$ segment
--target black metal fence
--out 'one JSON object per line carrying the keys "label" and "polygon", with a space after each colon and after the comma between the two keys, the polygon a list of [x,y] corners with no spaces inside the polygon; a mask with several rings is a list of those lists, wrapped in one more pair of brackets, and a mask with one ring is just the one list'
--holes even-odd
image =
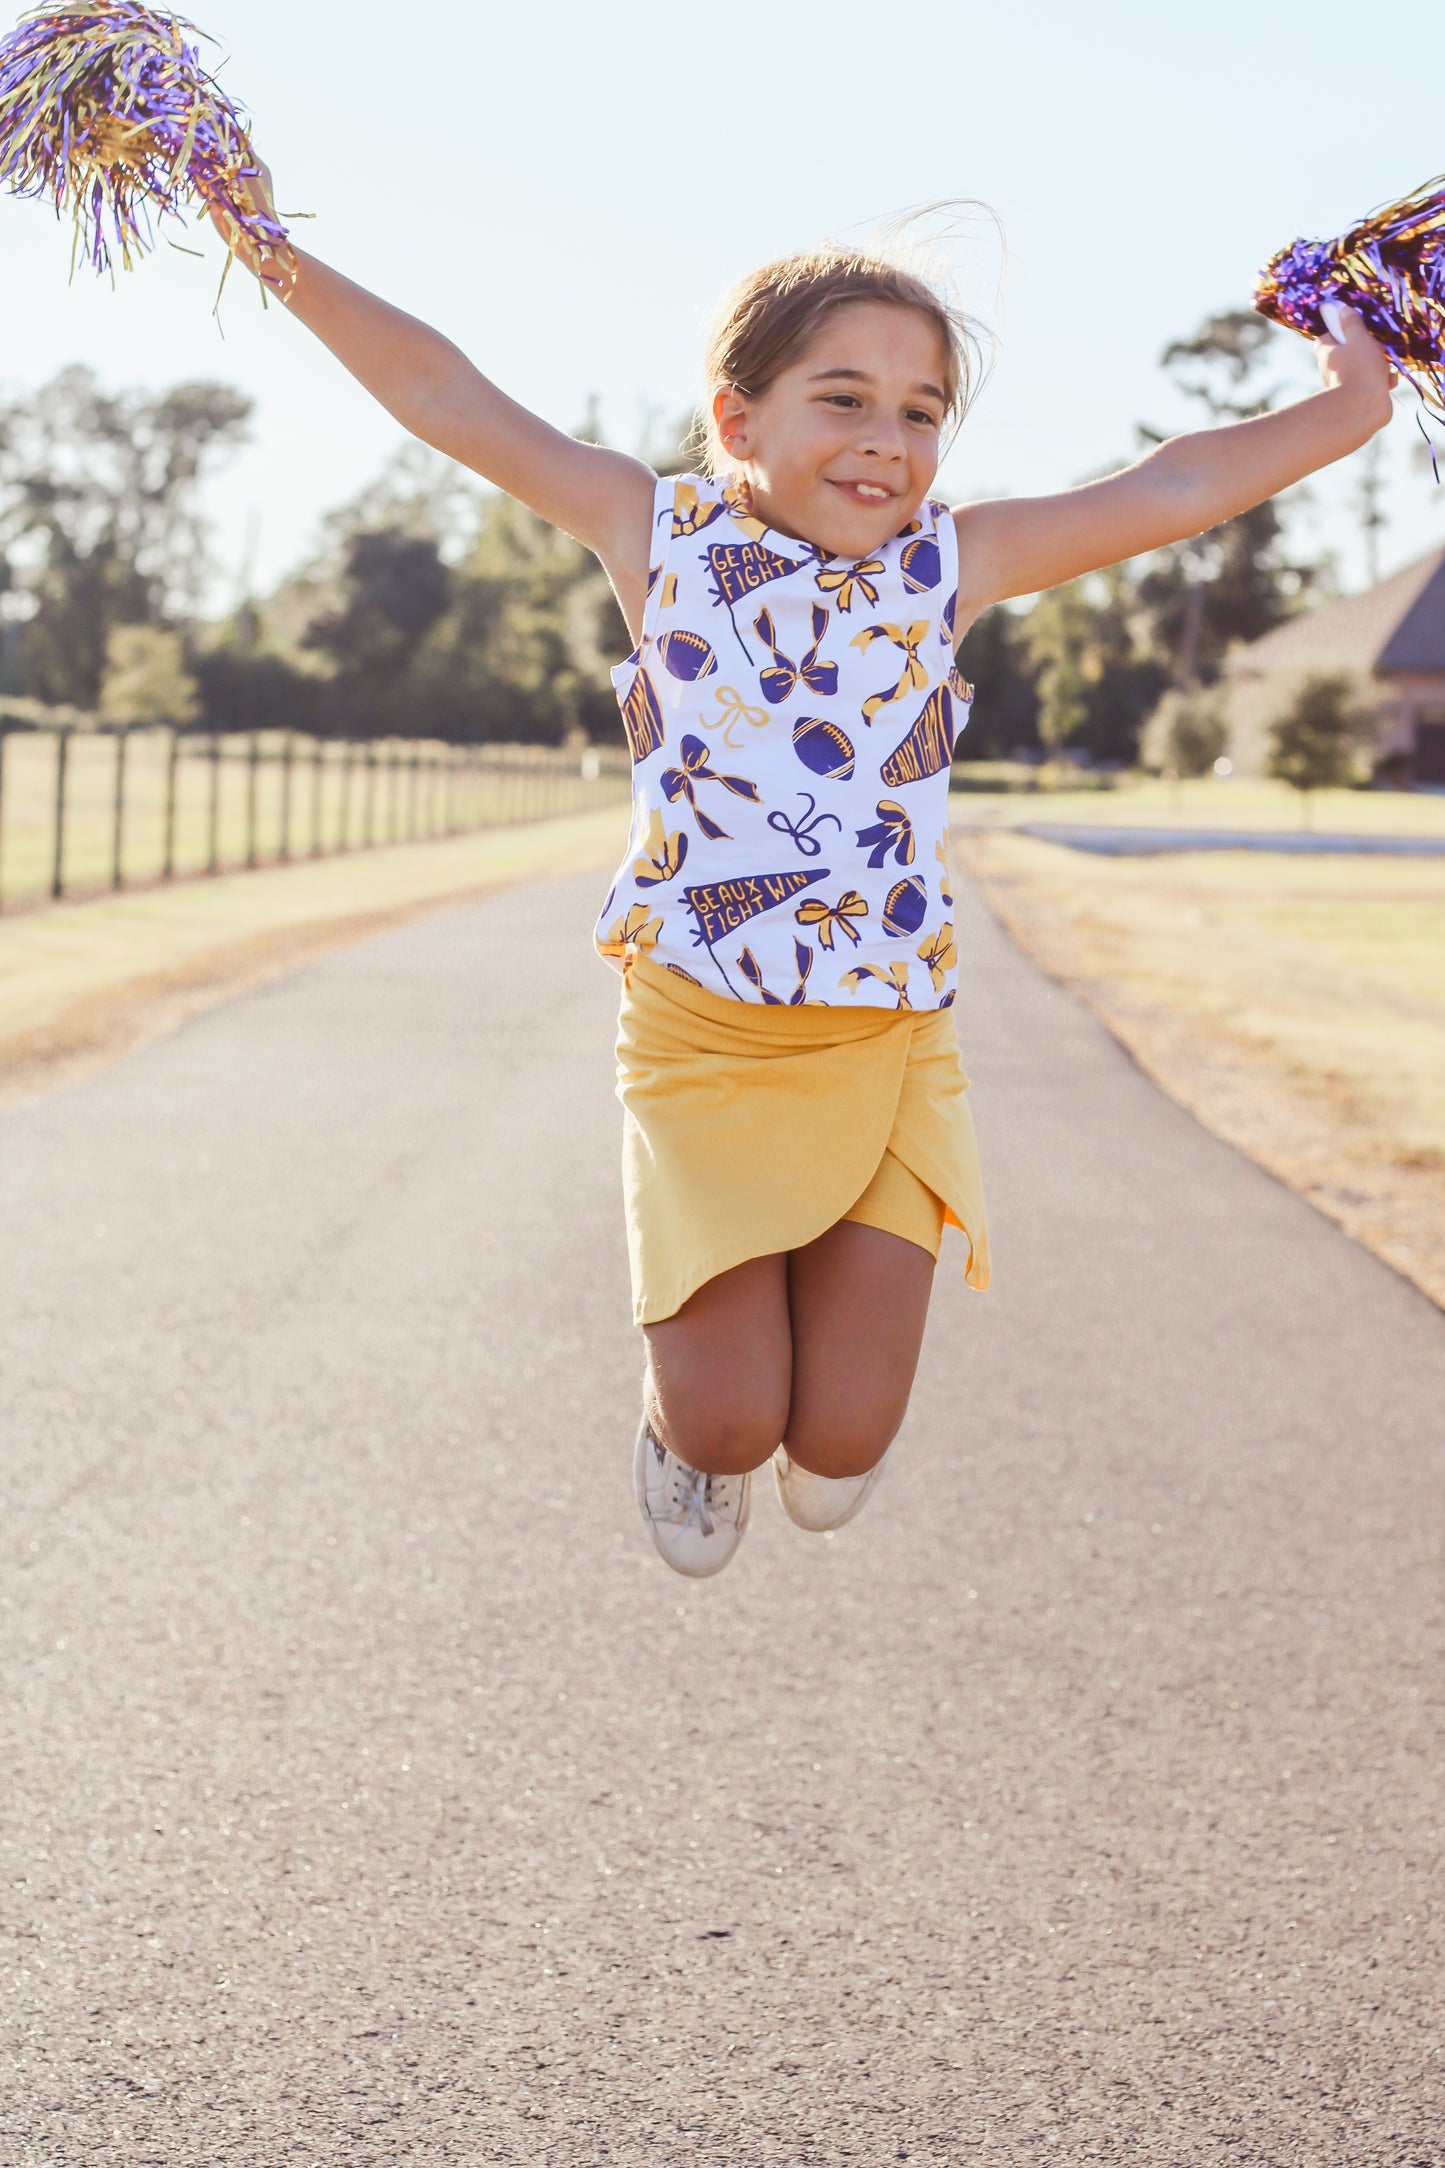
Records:
{"label": "black metal fence", "polygon": [[499,825],[547,819],[624,800],[630,788],[626,751],[494,745],[460,747],[432,741],[343,741],[276,732],[223,737],[169,729],[18,725],[0,717],[0,910],[399,843],[456,836]]}

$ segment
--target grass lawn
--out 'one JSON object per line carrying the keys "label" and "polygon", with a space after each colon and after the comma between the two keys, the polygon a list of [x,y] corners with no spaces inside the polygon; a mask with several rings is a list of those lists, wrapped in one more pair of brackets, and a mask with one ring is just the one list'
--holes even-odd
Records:
{"label": "grass lawn", "polygon": [[625,848],[629,816],[626,805],[616,804],[590,812],[436,841],[390,846],[278,868],[126,892],[108,898],[0,917],[0,1096],[13,1097],[65,1080],[172,1028],[195,1010],[326,950],[499,885],[581,871],[611,872]]}
{"label": "grass lawn", "polygon": [[961,853],[1016,938],[1054,974],[1082,992],[1150,1073],[1212,1128],[1278,1174],[1445,1305],[1445,861],[1275,857],[1230,852],[1112,860],[999,831],[963,837]]}
{"label": "grass lawn", "polygon": [[1054,790],[993,795],[955,791],[950,803],[954,828],[1010,828],[1033,822],[1134,826],[1295,831],[1308,824],[1325,833],[1392,834],[1404,836],[1445,836],[1445,793],[1333,790],[1310,793],[1308,804],[1285,784],[1264,780],[1206,778],[1175,783],[1143,776],[1125,776],[1111,789]]}

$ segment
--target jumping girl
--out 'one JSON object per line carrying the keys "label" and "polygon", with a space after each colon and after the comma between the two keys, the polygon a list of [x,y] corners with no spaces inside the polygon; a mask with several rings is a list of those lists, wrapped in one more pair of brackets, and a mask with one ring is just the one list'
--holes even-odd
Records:
{"label": "jumping girl", "polygon": [[953,663],[955,646],[981,611],[1209,529],[1360,447],[1390,418],[1391,369],[1357,316],[1342,310],[1318,352],[1322,389],[1285,410],[1170,440],[1126,471],[1052,497],[944,506],[932,494],[942,443],[968,405],[974,351],[964,319],[924,281],[885,257],[831,247],[768,264],[727,300],[706,354],[706,451],[697,474],[662,481],[638,460],[564,436],[495,387],[447,340],[309,256],[250,259],[253,268],[403,426],[582,541],[604,566],[637,646],[613,674],[633,762],[634,808],[628,852],[598,921],[597,946],[622,972],[618,1067],[634,1309],[648,1348],[635,1467],[638,1500],[659,1552],[681,1574],[714,1574],[733,1556],[748,1523],[750,1474],[771,1459],[785,1511],[806,1530],[841,1527],[873,1487],[908,1404],[945,1222],[963,1231],[970,1285],[989,1282],[984,1204],[955,1024],[956,958],[946,834],[950,760],[972,696]]}

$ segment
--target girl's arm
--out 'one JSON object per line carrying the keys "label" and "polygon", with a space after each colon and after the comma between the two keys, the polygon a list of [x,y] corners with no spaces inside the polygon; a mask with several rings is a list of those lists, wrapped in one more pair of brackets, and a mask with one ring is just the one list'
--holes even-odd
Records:
{"label": "girl's arm", "polygon": [[1391,417],[1389,363],[1354,311],[1343,311],[1344,338],[1317,346],[1324,389],[1279,412],[1182,436],[1165,443],[1121,473],[1048,498],[991,501],[961,508],[954,514],[959,543],[960,590],[957,620],[960,634],[980,611],[999,600],[1044,590],[1094,570],[1206,531],[1364,445]]}
{"label": "girl's arm", "polygon": [[[293,246],[298,275],[291,283],[271,257],[242,256],[294,315],[322,340],[357,380],[411,433],[487,479],[593,550],[606,569],[634,638],[640,633],[648,567],[655,476],[645,464],[624,454],[579,442],[541,419],[497,388],[445,337]],[[270,175],[263,170],[264,201],[270,205]],[[222,214],[213,214],[223,237],[229,238]]]}

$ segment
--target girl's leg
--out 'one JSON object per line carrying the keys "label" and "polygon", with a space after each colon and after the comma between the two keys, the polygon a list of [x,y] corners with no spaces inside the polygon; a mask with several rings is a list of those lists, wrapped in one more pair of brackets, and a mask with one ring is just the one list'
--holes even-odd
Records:
{"label": "girl's leg", "polygon": [[753,1259],[715,1277],[696,1292],[673,1317],[644,1328],[648,1354],[646,1401],[654,1435],[688,1468],[714,1475],[740,1475],[764,1465],[782,1440],[789,1415],[792,1374],[788,1257],[778,1254]]}
{"label": "girl's leg", "polygon": [[783,1441],[790,1459],[812,1474],[834,1478],[859,1477],[880,1461],[904,1419],[922,1342],[935,1265],[929,1252],[899,1236],[853,1221],[842,1221],[786,1260],[792,1347],[791,1392]]}

